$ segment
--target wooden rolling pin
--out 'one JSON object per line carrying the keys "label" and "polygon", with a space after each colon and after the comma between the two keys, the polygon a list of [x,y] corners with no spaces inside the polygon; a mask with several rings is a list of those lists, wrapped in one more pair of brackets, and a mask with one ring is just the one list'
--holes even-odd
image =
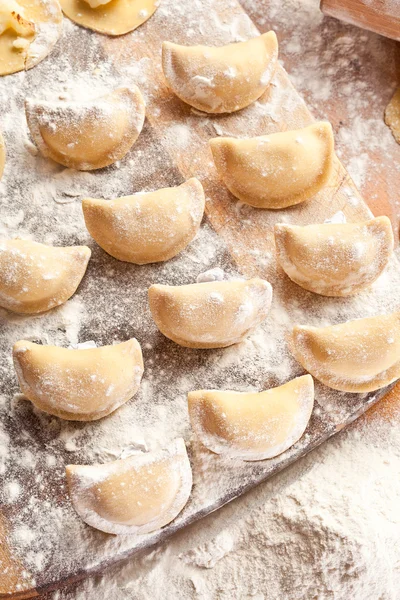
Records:
{"label": "wooden rolling pin", "polygon": [[321,10],[326,14],[362,28],[370,30],[387,37],[400,41],[400,0],[321,0]]}

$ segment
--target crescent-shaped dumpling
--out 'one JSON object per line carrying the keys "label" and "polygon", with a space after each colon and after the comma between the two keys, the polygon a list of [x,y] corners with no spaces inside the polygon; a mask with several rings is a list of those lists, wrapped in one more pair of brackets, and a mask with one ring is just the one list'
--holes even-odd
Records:
{"label": "crescent-shaped dumpling", "polygon": [[132,84],[131,88],[121,88],[99,98],[82,103],[66,102],[58,104],[31,100],[26,100],[26,113],[28,125],[33,139],[43,156],[50,158],[67,167],[83,171],[103,168],[123,158],[137,139],[142,129],[145,116],[145,107],[143,98],[138,88]]}
{"label": "crescent-shaped dumpling", "polygon": [[245,42],[230,44],[223,47],[193,46],[186,47],[164,41],[162,52],[162,62],[164,74],[171,90],[183,101],[196,109],[209,113],[229,113],[242,109],[260,98],[269,85],[277,67],[278,51],[278,44],[275,32],[271,31],[260,36]]}
{"label": "crescent-shaped dumpling", "polygon": [[103,249],[117,259],[137,264],[144,264],[168,260],[183,250],[194,238],[200,226],[204,211],[205,201],[203,187],[197,179],[193,178],[178,187],[162,189],[149,193],[141,193],[109,201],[88,198],[83,200],[82,205],[86,225],[90,234]]}
{"label": "crescent-shaped dumpling", "polygon": [[60,305],[67,301],[75,292],[85,273],[91,252],[87,246],[73,247],[53,247],[27,240],[14,239],[0,242],[0,306],[9,310],[20,313],[31,314],[43,312]]}
{"label": "crescent-shaped dumpling", "polygon": [[30,69],[39,63],[50,53],[62,33],[62,22],[63,18],[59,0],[0,0],[0,76],[6,75]]}
{"label": "crescent-shaped dumpling", "polygon": [[320,328],[308,326],[296,326],[293,331],[293,353],[302,366],[317,379],[329,387],[340,391],[361,393],[373,391],[385,387],[400,377],[400,312],[391,314],[349,321],[342,324]]}
{"label": "crescent-shaped dumpling", "polygon": [[77,465],[67,465],[66,472],[71,500],[76,511],[85,522],[95,528],[111,534],[142,534],[152,532],[165,526],[176,518],[188,501],[192,485],[192,473],[183,438],[178,438],[164,450],[136,455],[106,464],[98,464],[89,466]]}
{"label": "crescent-shaped dumpling", "polygon": [[275,225],[275,238],[278,261],[291,280],[309,291],[326,296],[346,296],[355,294],[366,288],[374,282],[384,270],[393,251],[394,240],[390,220],[384,216],[360,223],[329,223],[304,226],[281,224]]}
{"label": "crescent-shaped dumpling", "polygon": [[16,343],[13,350],[14,365],[22,392],[36,407],[45,412],[67,420],[90,421],[99,419],[111,413],[135,395],[139,387],[143,371],[143,363],[141,347],[135,338],[119,344],[89,349],[70,349],[36,344],[23,340]]}
{"label": "crescent-shaped dumpling", "polygon": [[317,193],[329,180],[332,170],[334,151],[334,144],[332,128],[329,122],[319,122],[302,129],[278,133],[247,139],[225,138],[221,137],[210,140],[214,161],[219,175],[231,193],[245,203],[258,208],[271,209],[280,209],[306,201]]}
{"label": "crescent-shaped dumpling", "polygon": [[215,453],[248,461],[254,461],[272,458],[282,453],[298,441],[305,431],[312,412],[314,400],[314,389],[313,380],[310,375],[305,375],[276,388],[259,393],[241,393],[229,391],[205,390],[195,391],[188,394],[189,414],[193,430],[204,446]]}
{"label": "crescent-shaped dumpling", "polygon": [[92,30],[112,36],[122,35],[134,30],[148,20],[154,13],[159,5],[159,0],[60,0],[64,14],[77,24]]}
{"label": "crescent-shaped dumpling", "polygon": [[257,278],[247,280],[219,281],[178,286],[152,285],[149,289],[149,300],[151,312],[156,325],[163,334],[181,346],[195,348],[223,348],[239,342],[266,318],[272,299],[272,287],[267,281]]}

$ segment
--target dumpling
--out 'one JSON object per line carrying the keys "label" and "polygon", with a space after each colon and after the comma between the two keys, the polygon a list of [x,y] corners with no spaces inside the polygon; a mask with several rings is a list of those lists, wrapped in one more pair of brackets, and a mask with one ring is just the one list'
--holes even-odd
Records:
{"label": "dumpling", "polygon": [[57,104],[32,100],[26,100],[26,113],[28,125],[33,139],[43,156],[50,158],[67,167],[83,171],[103,168],[123,158],[137,139],[142,129],[145,116],[145,107],[143,98],[138,88],[132,84],[131,88],[121,88],[99,98],[82,103],[66,102]]}
{"label": "dumpling", "polygon": [[278,55],[278,44],[275,32],[271,31],[246,42],[232,44],[222,47],[195,46],[187,47],[164,41],[162,52],[162,64],[165,77],[170,88],[180,99],[196,109],[209,113],[229,113],[242,109],[257,100],[266,91],[276,70]]}
{"label": "dumpling", "polygon": [[312,412],[314,400],[314,389],[313,380],[310,375],[305,375],[276,388],[259,393],[241,393],[229,391],[205,390],[190,392],[188,396],[189,414],[193,430],[204,446],[215,453],[248,461],[254,461],[272,458],[282,453],[298,441],[305,431]]}
{"label": "dumpling", "polygon": [[384,216],[360,223],[335,223],[301,226],[282,224],[275,225],[275,238],[278,261],[288,276],[296,283],[309,291],[327,296],[346,296],[356,294],[371,285],[384,270],[393,251],[394,241],[390,220]]}
{"label": "dumpling", "polygon": [[219,175],[231,193],[245,203],[257,208],[272,209],[280,209],[306,201],[326,185],[331,175],[334,155],[334,143],[331,125],[327,122],[319,122],[302,129],[278,133],[247,139],[225,138],[221,137],[210,140],[213,157]]}
{"label": "dumpling", "polygon": [[204,191],[200,182],[193,178],[178,187],[162,189],[154,192],[137,194],[109,201],[88,198],[83,200],[82,205],[86,225],[90,234],[103,249],[117,259],[137,264],[144,264],[168,260],[183,250],[194,238],[199,228],[203,215],[205,203]]}
{"label": "dumpling", "polygon": [[342,324],[320,328],[308,326],[296,326],[293,331],[293,353],[302,366],[317,379],[329,387],[340,391],[361,393],[373,391],[385,387],[400,377],[400,312],[391,314],[349,321]]}
{"label": "dumpling", "polygon": [[113,36],[122,35],[134,30],[148,20],[154,13],[159,5],[159,0],[119,0],[60,0],[61,6],[65,15],[78,24],[82,26],[95,31]]}
{"label": "dumpling", "polygon": [[181,346],[195,348],[223,348],[239,342],[266,318],[272,299],[272,287],[268,282],[257,278],[247,280],[219,281],[178,286],[152,285],[149,289],[149,302],[152,315],[157,326],[163,334]]}
{"label": "dumpling", "polygon": [[40,410],[67,420],[90,421],[99,419],[109,414],[132,398],[138,390],[143,372],[143,363],[141,347],[135,338],[119,344],[89,349],[70,349],[36,344],[23,340],[16,343],[13,349],[14,364],[22,393]]}
{"label": "dumpling", "polygon": [[84,522],[95,528],[111,534],[133,534],[140,535],[158,530],[174,520],[184,507],[189,499],[192,485],[192,473],[183,438],[177,438],[164,450],[136,455],[106,464],[98,464],[89,466],[77,465],[69,465],[66,469],[67,481],[73,506]]}
{"label": "dumpling", "polygon": [[0,134],[0,180],[2,176],[4,169],[6,157],[5,146],[3,137],[1,133]]}
{"label": "dumpling", "polygon": [[14,73],[26,69],[30,69],[43,60],[51,51],[61,34],[62,28],[62,13],[58,0],[11,0],[0,0],[0,76]]}
{"label": "dumpling", "polygon": [[9,310],[20,313],[31,314],[43,312],[60,305],[67,301],[75,292],[85,273],[91,253],[90,249],[86,246],[60,247],[53,247],[27,240],[15,239],[0,242],[0,306]]}

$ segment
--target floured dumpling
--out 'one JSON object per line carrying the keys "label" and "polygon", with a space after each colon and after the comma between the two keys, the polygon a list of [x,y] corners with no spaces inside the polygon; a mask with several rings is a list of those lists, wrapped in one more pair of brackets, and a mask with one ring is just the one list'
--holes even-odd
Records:
{"label": "floured dumpling", "polygon": [[79,349],[70,349],[36,344],[23,340],[16,343],[13,349],[14,365],[22,392],[36,407],[45,412],[67,420],[90,421],[99,419],[109,414],[132,398],[138,390],[144,369],[141,348],[135,338],[119,344],[95,348]]}
{"label": "floured dumpling", "polygon": [[266,91],[276,70],[278,55],[278,44],[275,32],[271,31],[246,42],[230,44],[224,47],[192,46],[182,46],[164,41],[162,55],[163,72],[170,88],[179,98],[196,109],[209,113],[229,113],[242,109],[255,101]]}
{"label": "floured dumpling", "polygon": [[9,310],[20,313],[31,314],[43,312],[60,305],[67,301],[75,292],[85,273],[91,252],[87,246],[65,247],[53,247],[27,240],[13,239],[0,242],[0,306]]}
{"label": "floured dumpling", "polygon": [[356,294],[371,285],[384,270],[393,251],[394,240],[390,220],[384,216],[360,223],[330,223],[305,226],[306,227],[284,224],[275,225],[275,238],[278,260],[285,272],[295,283],[312,292],[328,296],[346,296]]}
{"label": "floured dumpling", "polygon": [[168,260],[183,250],[194,238],[199,228],[203,216],[205,201],[204,192],[201,184],[197,179],[193,178],[178,187],[162,189],[148,193],[141,193],[109,201],[88,198],[83,200],[82,205],[86,225],[90,234],[103,249],[117,259],[137,264],[144,264]]}
{"label": "floured dumpling", "polygon": [[51,51],[61,34],[62,26],[62,13],[58,0],[17,0],[0,0],[0,75],[5,75],[32,68],[46,57]]}
{"label": "floured dumpling", "polygon": [[137,139],[142,129],[145,116],[145,107],[143,98],[138,88],[132,84],[131,88],[120,88],[102,97],[86,102],[65,102],[57,104],[33,100],[26,100],[26,113],[28,125],[33,139],[43,156],[50,158],[67,167],[83,171],[103,168],[123,158]]}
{"label": "floured dumpling", "polygon": [[334,152],[334,143],[331,125],[326,122],[319,122],[302,129],[278,133],[247,139],[226,138],[222,137],[213,139],[210,142],[215,165],[221,178],[231,193],[242,201],[257,208],[280,209],[306,201],[326,185],[331,175]]}
{"label": "floured dumpling", "polygon": [[76,23],[82,26],[95,31],[113,36],[122,35],[134,30],[148,20],[155,12],[159,4],[159,0],[60,0],[62,9],[66,16]]}
{"label": "floured dumpling", "polygon": [[293,331],[293,351],[296,358],[305,369],[324,384],[334,389],[349,392],[369,392],[385,387],[400,377],[400,312],[391,314],[355,320],[338,325],[320,328],[308,326],[296,326]]}
{"label": "floured dumpling", "polygon": [[4,169],[6,157],[5,146],[3,137],[1,133],[0,134],[0,180],[2,176]]}
{"label": "floured dumpling", "polygon": [[272,299],[272,287],[268,282],[257,278],[247,280],[219,281],[179,286],[153,285],[149,288],[149,300],[151,312],[156,325],[163,334],[181,346],[195,348],[221,348],[240,342],[250,332],[264,320],[269,311]]}
{"label": "floured dumpling", "polygon": [[142,534],[152,532],[165,526],[176,518],[188,501],[192,485],[192,473],[183,438],[177,438],[166,449],[156,452],[143,453],[109,463],[88,466],[72,465],[67,466],[66,471],[71,500],[76,511],[85,522],[95,528],[111,534]]}
{"label": "floured dumpling", "polygon": [[306,428],[312,412],[314,399],[314,389],[313,380],[310,375],[305,375],[276,388],[259,393],[241,393],[229,391],[205,390],[190,392],[188,398],[190,420],[194,431],[204,446],[215,453],[248,461],[262,460],[275,457],[289,448],[300,439]]}

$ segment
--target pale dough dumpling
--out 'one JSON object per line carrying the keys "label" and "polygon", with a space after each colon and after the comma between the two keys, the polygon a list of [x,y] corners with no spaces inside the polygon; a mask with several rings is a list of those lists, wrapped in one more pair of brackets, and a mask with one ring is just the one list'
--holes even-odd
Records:
{"label": "pale dough dumpling", "polygon": [[199,228],[203,215],[205,203],[204,191],[200,182],[193,178],[178,187],[162,189],[148,193],[141,193],[110,201],[88,198],[83,200],[82,205],[86,225],[90,234],[103,249],[117,259],[137,264],[144,264],[168,260],[183,250],[194,238]]}
{"label": "pale dough dumpling", "polygon": [[346,296],[356,294],[371,285],[384,270],[393,251],[394,240],[390,220],[384,216],[360,223],[323,224],[304,226],[304,227],[279,223],[275,227],[275,238],[278,260],[286,274],[296,283],[309,291],[326,296]]}
{"label": "pale dough dumpling", "polygon": [[26,115],[29,128],[34,141],[43,156],[50,158],[67,167],[83,171],[103,168],[123,158],[137,139],[142,129],[145,116],[145,107],[143,98],[138,88],[133,85],[129,88],[120,88],[102,97],[86,102],[67,102],[56,104],[49,102],[26,100]]}
{"label": "pale dough dumpling", "polygon": [[193,430],[203,444],[214,453],[247,461],[254,461],[272,458],[282,453],[298,441],[305,431],[312,412],[314,400],[314,389],[313,380],[310,375],[305,375],[276,388],[259,393],[241,393],[229,391],[205,390],[195,391],[188,394],[189,414]]}
{"label": "pale dough dumpling", "polygon": [[66,16],[76,23],[82,26],[95,31],[113,36],[122,35],[134,30],[150,18],[156,10],[161,0],[60,0],[62,9]]}
{"label": "pale dough dumpling", "polygon": [[183,438],[177,438],[164,450],[136,455],[106,464],[98,464],[89,466],[71,465],[67,466],[66,471],[71,500],[76,511],[85,522],[95,528],[111,534],[133,534],[140,535],[158,530],[174,520],[184,507],[189,499],[192,485],[192,473]]}
{"label": "pale dough dumpling", "polygon": [[23,340],[16,343],[13,349],[14,364],[22,393],[40,410],[67,420],[90,421],[99,419],[109,414],[132,398],[138,390],[143,372],[143,362],[141,348],[136,339],[131,340],[115,345],[85,349],[70,349],[36,344]]}
{"label": "pale dough dumpling", "polygon": [[385,387],[400,377],[400,313],[391,314],[349,321],[339,325],[320,328],[308,326],[296,326],[293,331],[293,353],[302,366],[317,379],[331,388],[347,392],[369,392]]}
{"label": "pale dough dumpling", "polygon": [[66,302],[75,292],[85,273],[91,253],[90,249],[86,246],[60,247],[53,247],[27,240],[13,239],[0,242],[0,306],[9,310],[19,313],[32,314],[47,311]]}
{"label": "pale dough dumpling", "polygon": [[223,348],[239,342],[266,318],[272,301],[272,287],[268,282],[257,278],[247,280],[219,281],[178,286],[152,285],[149,289],[149,300],[151,312],[156,325],[163,334],[181,346],[195,348]]}
{"label": "pale dough dumpling", "polygon": [[62,28],[62,13],[58,0],[0,0],[0,75],[8,75],[26,69],[30,69],[43,60],[51,51],[61,34]]}
{"label": "pale dough dumpling", "polygon": [[271,31],[260,36],[245,42],[230,44],[223,47],[193,46],[186,47],[164,41],[162,53],[163,70],[169,87],[183,101],[196,109],[209,113],[230,113],[246,107],[261,97],[269,85],[277,67],[278,51],[278,44],[275,32]]}
{"label": "pale dough dumpling", "polygon": [[231,193],[245,203],[258,208],[271,209],[280,209],[306,201],[326,185],[331,175],[334,155],[334,144],[332,128],[328,122],[319,122],[302,129],[278,133],[247,139],[225,138],[221,137],[210,140],[214,161],[219,175]]}

